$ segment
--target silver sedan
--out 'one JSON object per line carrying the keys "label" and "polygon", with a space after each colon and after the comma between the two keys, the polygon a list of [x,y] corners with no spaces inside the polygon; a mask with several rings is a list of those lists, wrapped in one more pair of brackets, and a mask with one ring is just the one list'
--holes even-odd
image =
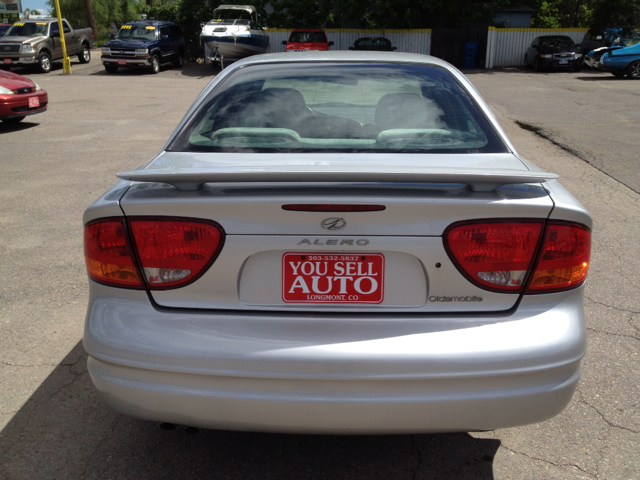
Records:
{"label": "silver sedan", "polygon": [[564,410],[578,384],[585,343],[583,296],[590,259],[592,217],[550,173],[541,170],[518,155],[473,85],[454,67],[433,57],[412,54],[338,51],[262,55],[239,61],[223,71],[201,93],[158,156],[139,170],[118,173],[120,180],[84,213],[84,240],[90,295],[84,340],[91,377],[102,400],[118,412],[142,419],[216,429],[305,433],[398,433],[490,430],[544,421]]}

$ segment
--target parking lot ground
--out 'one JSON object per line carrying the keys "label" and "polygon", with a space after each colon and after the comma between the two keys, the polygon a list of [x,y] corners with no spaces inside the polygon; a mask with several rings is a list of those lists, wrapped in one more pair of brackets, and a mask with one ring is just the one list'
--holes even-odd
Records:
{"label": "parking lot ground", "polygon": [[[560,174],[562,182],[595,216],[593,255],[586,297],[589,347],[579,388],[568,408],[559,416],[540,424],[491,432],[430,435],[371,436],[304,436],[215,431],[162,430],[156,424],[129,419],[112,412],[98,400],[85,368],[86,356],[81,343],[88,288],[82,255],[82,211],[116,180],[115,172],[134,168],[156,155],[187,109],[216,71],[201,65],[188,65],[182,70],[166,69],[156,76],[133,71],[109,76],[95,57],[89,65],[73,64],[73,76],[64,76],[58,68],[47,76],[19,69],[49,91],[50,109],[15,126],[0,125],[0,360],[0,479],[249,479],[327,478],[442,479],[640,479],[640,302],[637,279],[640,260],[640,195],[617,179],[518,124],[536,124],[575,144],[579,116],[566,129],[558,120],[566,109],[566,90],[586,84],[579,74],[540,75],[522,71],[470,74],[470,78],[487,99],[519,152],[542,168]],[[591,82],[582,115],[596,116],[603,108],[624,110],[636,99],[632,84],[640,88],[640,82],[627,82],[618,96],[597,95],[611,83],[604,79]],[[545,93],[549,123],[528,111],[520,95]],[[617,151],[601,161],[614,162]]]}

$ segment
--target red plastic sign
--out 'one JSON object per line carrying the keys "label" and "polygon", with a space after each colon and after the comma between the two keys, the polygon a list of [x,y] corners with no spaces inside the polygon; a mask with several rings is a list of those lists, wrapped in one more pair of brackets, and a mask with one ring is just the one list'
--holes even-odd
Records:
{"label": "red plastic sign", "polygon": [[310,303],[373,304],[382,303],[384,296],[384,256],[378,253],[340,254],[308,253],[284,253],[282,260],[282,297],[284,302],[291,303]]}

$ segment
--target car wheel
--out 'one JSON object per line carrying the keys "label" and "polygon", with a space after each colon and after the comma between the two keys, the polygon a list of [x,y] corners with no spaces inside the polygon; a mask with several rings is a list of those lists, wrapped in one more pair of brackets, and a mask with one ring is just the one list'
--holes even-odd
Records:
{"label": "car wheel", "polygon": [[25,116],[18,116],[20,117],[15,117],[7,119],[6,119],[1,120],[5,123],[18,123],[24,120]]}
{"label": "car wheel", "polygon": [[41,72],[44,73],[49,73],[51,70],[51,60],[50,55],[46,52],[42,52],[39,56],[38,62],[38,66]]}
{"label": "car wheel", "polygon": [[117,73],[118,69],[118,67],[117,65],[113,65],[105,64],[104,67],[107,73],[114,74],[112,73]]}
{"label": "car wheel", "polygon": [[81,50],[78,56],[79,61],[81,64],[85,64],[90,62],[91,58],[91,53],[89,48],[88,45],[84,44],[81,46]]}
{"label": "car wheel", "polygon": [[626,73],[629,78],[636,79],[640,79],[640,61],[636,61],[632,63],[626,68]]}
{"label": "car wheel", "polygon": [[157,55],[153,55],[151,59],[151,67],[152,73],[156,74],[160,72],[160,64],[159,59]]}
{"label": "car wheel", "polygon": [[176,59],[174,60],[173,64],[175,68],[182,68],[183,66],[184,61],[183,54],[182,52],[179,52]]}

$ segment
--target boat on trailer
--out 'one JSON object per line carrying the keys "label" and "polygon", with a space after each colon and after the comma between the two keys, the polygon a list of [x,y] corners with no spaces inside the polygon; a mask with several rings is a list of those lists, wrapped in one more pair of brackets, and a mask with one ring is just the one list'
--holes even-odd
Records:
{"label": "boat on trailer", "polygon": [[214,12],[214,18],[207,23],[202,25],[201,39],[211,53],[205,56],[212,66],[220,65],[223,69],[225,63],[229,63],[249,56],[266,52],[269,45],[269,38],[267,34],[258,22],[257,11],[253,5],[220,5]]}

